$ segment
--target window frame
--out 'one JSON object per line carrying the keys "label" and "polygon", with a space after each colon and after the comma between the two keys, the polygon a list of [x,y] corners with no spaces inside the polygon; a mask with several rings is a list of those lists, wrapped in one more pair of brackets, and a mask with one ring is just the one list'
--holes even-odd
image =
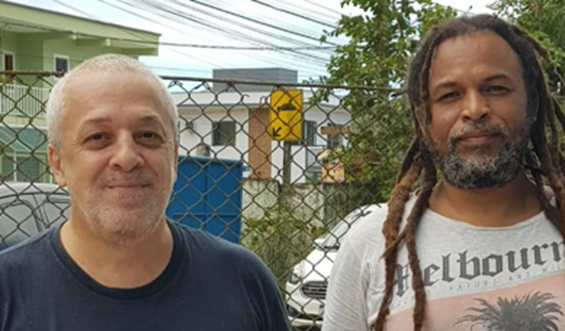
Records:
{"label": "window frame", "polygon": [[[343,147],[344,143],[344,138],[342,133],[337,133],[339,134],[331,134],[326,136],[326,147],[329,148],[334,148]],[[344,128],[346,126],[342,124],[330,123],[329,122],[328,127],[332,127],[339,128],[340,130]]]}
{"label": "window frame", "polygon": [[[16,57],[14,52],[2,50],[0,52],[2,55],[2,71],[15,71],[16,69]],[[5,57],[7,56],[11,56],[12,58],[12,68],[11,70],[7,70],[6,68],[6,64]]]}
{"label": "window frame", "polygon": [[[299,140],[293,141],[290,143],[294,146],[316,146],[316,139],[318,124],[319,123],[313,120],[303,120],[302,127],[302,138]],[[311,125],[312,132],[309,133],[307,129],[308,125]],[[311,141],[308,140],[311,139]]]}
{"label": "window frame", "polygon": [[[237,129],[235,121],[216,121],[212,123],[212,146],[235,146],[236,144]],[[226,125],[233,125],[233,134],[229,135],[225,134],[221,129],[221,124]]]}
{"label": "window frame", "polygon": [[60,54],[54,54],[53,57],[53,70],[54,72],[58,72],[57,67],[57,60],[59,59],[63,59],[67,61],[67,69],[63,72],[67,72],[70,71],[71,67],[70,61],[70,57],[66,55]]}

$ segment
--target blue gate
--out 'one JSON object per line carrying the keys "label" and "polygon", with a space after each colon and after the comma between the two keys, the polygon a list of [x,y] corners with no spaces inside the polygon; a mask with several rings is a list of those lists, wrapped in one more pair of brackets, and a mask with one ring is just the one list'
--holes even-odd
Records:
{"label": "blue gate", "polygon": [[187,156],[179,158],[177,180],[174,185],[171,199],[166,211],[167,218],[180,222],[190,227],[203,230],[232,242],[238,243],[241,235],[241,219],[240,214],[242,202],[242,178],[243,166],[241,161],[224,160],[212,158]]}

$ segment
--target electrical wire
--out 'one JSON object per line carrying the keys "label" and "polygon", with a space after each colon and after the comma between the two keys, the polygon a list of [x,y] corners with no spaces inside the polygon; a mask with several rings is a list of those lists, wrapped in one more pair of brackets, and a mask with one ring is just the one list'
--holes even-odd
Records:
{"label": "electrical wire", "polygon": [[[320,4],[310,0],[303,0],[304,2],[312,4],[317,7],[325,10],[334,14],[340,15],[338,16],[341,17],[341,15],[345,15],[344,14],[340,12],[324,6]],[[285,1],[280,0],[280,1],[285,2]],[[347,16],[346,14],[345,16]]]}
{"label": "electrical wire", "polygon": [[[159,8],[149,7],[155,9],[151,12],[162,17],[175,20],[177,22],[186,24],[186,19],[192,22],[203,25],[208,28],[217,29],[217,24],[206,22],[191,16],[187,17],[174,8],[170,8],[162,6],[157,7]],[[254,38],[239,36],[237,32],[234,37],[233,32],[224,31],[226,29],[219,29],[219,31],[227,35],[231,38],[238,37],[244,41],[250,42],[251,41],[262,44],[266,42],[263,41],[253,40]],[[245,50],[257,49],[257,47],[226,46],[214,46],[208,48],[213,48]],[[296,51],[297,47],[287,47],[275,46],[267,47],[261,46],[266,50],[285,51],[283,50]],[[137,9],[141,5],[156,5],[154,4],[138,0],[136,6]],[[171,14],[175,16],[163,15],[163,10],[167,14]],[[130,2],[126,4],[133,6]],[[158,9],[160,12],[153,11]],[[122,0],[117,1],[126,2]]]}
{"label": "electrical wire", "polygon": [[[158,21],[147,16],[136,13],[128,9],[118,6],[114,3],[104,0],[97,0],[100,2],[136,17],[148,21],[152,22],[156,24],[159,24],[172,30],[176,30],[178,29],[162,21]],[[175,53],[188,58],[206,63],[212,66],[218,67],[222,67],[224,65],[219,65],[215,63],[208,61],[206,58],[197,56],[193,54],[188,54],[181,50],[175,47],[160,45],[166,47]]]}
{"label": "electrical wire", "polygon": [[[299,63],[286,61],[279,59],[272,59],[264,57],[260,59],[265,62],[279,66],[285,62],[287,66],[294,67],[298,67],[298,71],[303,75],[312,76],[312,75],[317,76],[326,69],[324,68],[311,68]],[[98,0],[101,2],[112,7],[125,12],[140,19],[150,21],[154,23],[162,25],[172,30],[180,30],[177,28],[167,23],[168,20],[160,20],[158,21],[148,16],[149,13],[145,14],[137,13],[132,10],[127,9],[118,4],[114,1]],[[217,63],[213,63],[205,59],[191,55],[185,53],[176,48],[171,48],[172,51],[188,57],[193,58],[199,61],[210,64],[213,67],[220,69],[225,68],[225,65],[218,65]],[[177,68],[163,68],[162,69],[174,70]]]}
{"label": "electrical wire", "polygon": [[292,16],[298,17],[307,21],[313,22],[327,27],[335,29],[337,26],[306,16],[294,11],[281,8],[271,4],[258,0],[251,0],[251,1],[259,4],[268,8],[274,9],[274,10],[288,14]]}
{"label": "electrical wire", "polygon": [[[338,46],[261,46],[257,47],[251,46],[242,46],[220,45],[198,44],[175,42],[166,42],[158,41],[156,42],[144,40],[140,40],[125,38],[103,37],[110,40],[135,43],[142,45],[157,45],[182,47],[191,48],[213,49],[222,50],[236,50],[261,51],[284,50],[320,50],[333,49]],[[10,22],[5,24],[8,26],[13,25],[13,26],[37,28],[52,32],[66,32],[78,36],[96,38],[101,38],[101,36],[87,33],[78,33],[70,31],[52,29],[36,25]]]}
{"label": "electrical wire", "polygon": [[[268,23],[264,22],[233,12],[220,8],[198,0],[191,0],[191,2],[216,10],[220,12],[240,18],[246,20],[253,22],[257,24],[265,26],[291,34],[302,37],[306,39],[310,39],[312,40],[319,41],[319,39],[305,34],[284,28],[279,27]],[[339,45],[332,42],[326,42],[328,45],[337,46]]]}
{"label": "electrical wire", "polygon": [[[260,46],[256,47],[246,46],[216,45],[207,45],[187,43],[169,42],[158,42],[147,40],[120,38],[107,38],[111,40],[122,41],[126,41],[139,44],[149,44],[167,47],[172,47],[172,50],[182,55],[204,62],[206,60],[194,56],[179,52],[179,48],[197,48],[217,50],[237,50],[248,53],[258,51],[269,51],[278,52],[303,50],[308,51],[329,51],[334,48],[330,46],[281,46],[277,45],[269,46]],[[59,0],[53,0],[58,4],[80,13],[86,16],[90,15],[74,6]],[[318,73],[324,70],[310,68],[304,68],[308,70],[300,70],[301,72]],[[100,36],[85,34],[75,33],[75,35],[80,36],[100,38]],[[171,68],[159,67],[162,69],[189,71],[187,69],[175,68]],[[271,63],[280,64],[280,61],[273,61],[269,59],[261,59],[266,62],[270,61]],[[295,65],[303,65],[303,62],[289,62],[289,64]],[[114,4],[101,0],[107,5],[113,5],[113,7],[118,7]],[[167,25],[155,20],[151,20],[156,24]],[[214,66],[218,67],[217,63],[206,62]],[[127,30],[124,26],[124,30],[130,32],[133,36],[135,32]],[[297,42],[296,40],[288,39],[287,42]],[[322,59],[321,65],[329,59]],[[129,13],[139,17],[139,15],[129,11]],[[24,24],[12,23],[15,25],[26,25]],[[127,11],[127,9],[119,7],[122,10]],[[217,27],[212,25],[210,29]],[[246,37],[245,41],[250,41]],[[35,24],[32,26],[38,28]],[[145,15],[145,19],[149,18]],[[54,31],[52,28],[48,30]],[[168,25],[169,29],[172,26]],[[70,33],[70,31],[64,31]]]}

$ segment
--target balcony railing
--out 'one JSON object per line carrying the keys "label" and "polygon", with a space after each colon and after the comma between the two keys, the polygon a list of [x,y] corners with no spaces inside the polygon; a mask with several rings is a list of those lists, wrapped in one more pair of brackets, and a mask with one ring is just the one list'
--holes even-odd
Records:
{"label": "balcony railing", "polygon": [[44,118],[45,116],[44,108],[49,94],[49,89],[45,88],[32,87],[28,86],[11,84],[2,84],[0,87],[0,115],[10,115],[28,118]]}

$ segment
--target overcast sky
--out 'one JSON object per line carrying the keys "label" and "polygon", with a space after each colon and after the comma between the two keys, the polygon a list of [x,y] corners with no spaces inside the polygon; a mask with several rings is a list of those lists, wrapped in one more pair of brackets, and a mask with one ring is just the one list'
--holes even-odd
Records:
{"label": "overcast sky", "polygon": [[[326,30],[331,30],[341,14],[351,15],[361,12],[355,8],[340,8],[340,0],[201,0],[197,1],[173,0],[10,0],[8,1],[103,21],[161,33],[161,41],[190,44],[245,47],[272,47],[321,46],[316,39]],[[331,50],[302,50],[293,52],[269,50],[236,50],[206,49],[186,47],[160,46],[160,55],[156,57],[144,57],[140,59],[160,74],[164,74],[199,77],[211,77],[213,68],[253,68],[280,67],[298,70],[300,80],[325,74],[325,67],[331,54]],[[434,0],[438,3],[451,6],[459,10],[475,13],[490,12],[485,6],[494,0]],[[334,44],[342,44],[347,41],[341,38],[328,40]],[[159,8],[151,8],[152,3],[160,3]],[[294,12],[296,16],[285,13],[285,11]]]}

